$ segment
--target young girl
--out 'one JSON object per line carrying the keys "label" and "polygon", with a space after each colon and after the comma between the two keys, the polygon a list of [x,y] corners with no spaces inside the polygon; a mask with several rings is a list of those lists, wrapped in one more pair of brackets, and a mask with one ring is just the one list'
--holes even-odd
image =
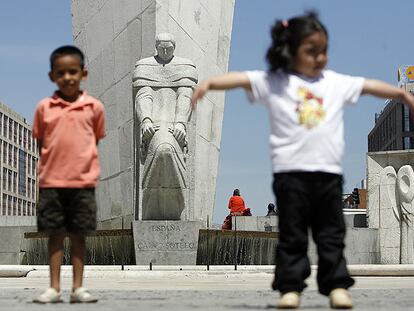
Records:
{"label": "young girl", "polygon": [[343,109],[345,105],[355,104],[361,94],[370,94],[378,97],[395,99],[404,102],[414,112],[414,97],[408,92],[377,80],[372,80],[340,74],[325,68],[327,64],[328,33],[314,12],[282,21],[277,21],[271,32],[272,44],[267,53],[269,71],[232,72],[203,81],[195,90],[192,99],[194,108],[197,101],[203,97],[208,90],[222,90],[240,87],[246,89],[250,102],[259,102],[267,108],[270,115],[271,129],[270,137],[271,155],[274,175],[273,190],[278,202],[280,237],[276,253],[276,267],[273,288],[282,292],[277,308],[298,308],[300,300],[300,294],[306,286],[304,281],[310,274],[310,264],[307,256],[308,228],[312,228],[312,235],[317,245],[318,257],[318,268],[317,281],[320,293],[329,296],[331,308],[352,308],[352,302],[347,289],[355,283],[347,271],[346,262],[343,254],[345,231],[341,200],[342,188],[342,158],[344,149],[343,120]]}

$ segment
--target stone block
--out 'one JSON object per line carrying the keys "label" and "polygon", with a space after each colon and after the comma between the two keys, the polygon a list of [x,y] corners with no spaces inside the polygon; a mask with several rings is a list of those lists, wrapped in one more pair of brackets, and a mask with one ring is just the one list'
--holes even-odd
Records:
{"label": "stone block", "polygon": [[117,130],[107,131],[105,138],[100,141],[99,146],[99,150],[101,169],[101,179],[105,179],[113,175],[118,173],[120,170],[119,147],[119,139]]}
{"label": "stone block", "polygon": [[237,231],[273,231],[273,232],[277,231],[278,225],[278,216],[236,216],[238,217],[233,216],[232,221],[232,230],[235,230],[235,225],[236,223],[235,218],[237,218]]}
{"label": "stone block", "polygon": [[[133,190],[133,175],[132,168],[130,169],[125,171],[121,173],[120,178],[120,184],[122,199],[122,214],[124,217],[127,216],[132,217],[134,213],[133,196],[134,191]],[[123,227],[125,228],[129,228],[130,226],[129,224],[128,227]]]}
{"label": "stone block", "polygon": [[131,22],[130,23],[127,28],[127,35],[129,46],[129,55],[130,55],[129,59],[131,65],[130,69],[133,70],[135,64],[140,58],[141,60],[142,46],[142,23],[141,18],[136,18],[138,19],[135,19]]}
{"label": "stone block", "polygon": [[131,120],[120,126],[118,130],[119,144],[120,166],[120,170],[123,171],[127,169],[132,169],[133,163],[133,120]]}
{"label": "stone block", "polygon": [[1,235],[0,244],[0,265],[18,265],[22,264],[22,260],[25,252],[24,236],[24,232],[29,232],[37,229],[35,226],[7,226],[5,227],[0,227],[0,237]]}
{"label": "stone block", "polygon": [[110,0],[114,3],[113,8],[114,35],[116,36],[125,29],[130,22],[135,19],[141,14],[142,10],[142,1],[132,0]]}
{"label": "stone block", "polygon": [[409,162],[409,153],[405,152],[400,152],[398,153],[389,153],[388,156],[388,165],[394,167],[397,172],[400,167],[401,167],[408,164]]}
{"label": "stone block", "polygon": [[205,140],[210,142],[212,137],[212,133],[213,119],[212,121],[213,113],[213,109],[214,105],[210,102],[208,101],[204,101],[203,103],[197,106],[197,114],[201,116],[197,120],[197,134],[205,139]]}
{"label": "stone block", "polygon": [[75,36],[76,35],[83,30],[84,30],[85,26],[88,22],[94,15],[98,13],[102,6],[105,4],[106,0],[94,0],[90,1],[76,0],[72,0],[71,8],[72,14],[72,30]]}
{"label": "stone block", "polygon": [[106,133],[112,132],[117,130],[118,124],[118,105],[116,104],[116,100],[115,87],[111,87],[101,96],[101,100],[104,106],[105,110],[105,129]]}
{"label": "stone block", "polygon": [[[109,180],[100,180],[96,189],[97,208],[97,212],[98,228],[100,222],[105,221],[111,218],[111,211],[110,202],[107,198],[108,192],[109,194],[109,189],[110,185]],[[109,228],[103,227],[103,229],[107,229]]]}
{"label": "stone block", "polygon": [[382,247],[381,250],[380,260],[380,264],[386,264],[390,265],[395,264],[400,264],[400,251],[398,246],[394,246],[396,247]]}
{"label": "stone block", "polygon": [[112,16],[112,11],[113,5],[112,1],[106,1],[100,9],[98,14],[96,14],[85,23],[89,61],[93,61],[114,38],[114,34]]}
{"label": "stone block", "polygon": [[[119,81],[125,77],[133,68],[131,65],[130,54],[127,29],[125,29],[114,39],[115,55],[114,54],[115,60],[115,81]],[[128,83],[131,84],[131,78]],[[129,94],[133,93],[131,91]]]}
{"label": "stone block", "polygon": [[134,116],[133,104],[132,93],[132,83],[131,85],[132,77],[132,73],[130,72],[125,76],[116,84],[115,89],[116,97],[116,101],[118,109],[118,126],[121,126],[132,121]]}
{"label": "stone block", "polygon": [[141,40],[141,58],[147,57],[151,56],[155,54],[155,50],[154,45],[155,47],[156,25],[156,5],[155,1],[149,1],[149,5],[147,7],[143,2],[143,8],[145,8],[141,16],[142,23]]}
{"label": "stone block", "polygon": [[381,248],[386,247],[398,247],[400,243],[400,228],[390,228],[388,229],[382,228],[379,230],[380,246]]}
{"label": "stone block", "polygon": [[196,263],[199,230],[203,226],[202,222],[196,221],[133,221],[133,231],[135,251],[136,264],[141,265],[148,265],[150,262],[155,265],[195,265]]}
{"label": "stone block", "polygon": [[99,53],[88,65],[89,71],[88,75],[88,79],[90,79],[88,83],[88,87],[87,91],[90,95],[98,98],[102,95],[103,91],[102,84],[103,86],[103,72],[102,53]]}
{"label": "stone block", "polygon": [[122,195],[121,184],[121,177],[118,175],[108,180],[109,184],[109,192],[107,198],[109,200],[110,204],[111,216],[112,218],[122,216],[122,211],[125,199]]}
{"label": "stone block", "polygon": [[380,209],[380,228],[389,229],[395,228],[399,228],[400,227],[400,223],[394,211],[391,207],[386,208],[386,207]]}
{"label": "stone block", "polygon": [[372,153],[368,153],[367,158],[367,170],[369,174],[379,174],[382,170],[385,167],[389,165],[388,162],[388,156],[385,154]]}
{"label": "stone block", "polygon": [[[102,86],[101,86],[103,90],[106,90],[114,85],[115,81],[115,52],[114,41],[110,41],[107,46],[105,46],[102,52]],[[115,102],[112,103],[115,104]]]}

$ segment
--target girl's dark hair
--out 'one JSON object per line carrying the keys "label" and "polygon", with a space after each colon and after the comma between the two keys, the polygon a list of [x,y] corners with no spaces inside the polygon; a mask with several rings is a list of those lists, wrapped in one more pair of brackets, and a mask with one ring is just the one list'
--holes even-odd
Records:
{"label": "girl's dark hair", "polygon": [[53,69],[54,61],[59,57],[69,55],[73,55],[78,57],[80,61],[81,68],[84,69],[84,55],[82,51],[78,48],[74,46],[70,45],[65,45],[67,46],[62,46],[58,48],[53,51],[50,57],[50,66],[52,71]]}
{"label": "girl's dark hair", "polygon": [[240,196],[240,190],[238,189],[234,189],[233,194],[233,196]]}
{"label": "girl's dark hair", "polygon": [[277,20],[271,30],[272,43],[267,52],[266,58],[272,72],[281,69],[285,72],[292,71],[296,54],[299,47],[303,39],[316,32],[323,32],[328,39],[328,33],[324,25],[320,21],[316,12],[311,11],[304,14],[306,15],[294,17],[288,20]]}

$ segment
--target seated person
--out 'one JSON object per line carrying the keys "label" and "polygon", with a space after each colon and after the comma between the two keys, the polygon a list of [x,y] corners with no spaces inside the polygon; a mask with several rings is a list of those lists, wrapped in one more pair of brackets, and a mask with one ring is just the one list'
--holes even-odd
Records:
{"label": "seated person", "polygon": [[235,189],[233,192],[233,196],[229,199],[228,207],[230,210],[230,214],[233,216],[239,216],[243,215],[243,211],[246,209],[244,200],[243,199],[240,195],[240,191],[239,189]]}
{"label": "seated person", "polygon": [[268,206],[268,211],[266,216],[277,216],[278,214],[278,213],[275,209],[275,205],[273,203],[269,203]]}

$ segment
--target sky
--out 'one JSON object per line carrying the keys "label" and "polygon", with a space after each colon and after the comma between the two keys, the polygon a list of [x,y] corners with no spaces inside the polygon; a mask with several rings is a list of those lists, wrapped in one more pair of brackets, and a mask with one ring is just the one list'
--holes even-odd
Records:
{"label": "sky", "polygon": [[[342,73],[378,79],[397,85],[397,69],[401,65],[414,63],[414,46],[411,41],[414,0],[350,0],[346,1],[332,0],[236,0],[230,51],[229,70],[239,70],[266,69],[265,54],[270,42],[270,28],[276,19],[286,19],[312,9],[318,12],[329,33],[328,68]],[[0,102],[10,107],[31,122],[36,104],[42,98],[52,93],[54,89],[47,76],[49,53],[60,45],[72,43],[70,0],[43,0],[39,1],[23,0],[1,0],[0,5]],[[227,203],[234,189],[239,188],[247,206],[251,208],[253,215],[265,215],[268,203],[275,202],[271,188],[272,177],[268,141],[269,130],[268,117],[264,108],[248,104],[244,91],[236,90],[227,92],[222,133],[221,148],[213,223],[221,223],[228,212]],[[345,114],[345,134],[346,150],[344,160],[344,193],[350,193],[354,187],[359,187],[366,174],[367,135],[374,126],[375,113],[381,113],[385,100],[363,96],[356,106],[347,108]]]}

